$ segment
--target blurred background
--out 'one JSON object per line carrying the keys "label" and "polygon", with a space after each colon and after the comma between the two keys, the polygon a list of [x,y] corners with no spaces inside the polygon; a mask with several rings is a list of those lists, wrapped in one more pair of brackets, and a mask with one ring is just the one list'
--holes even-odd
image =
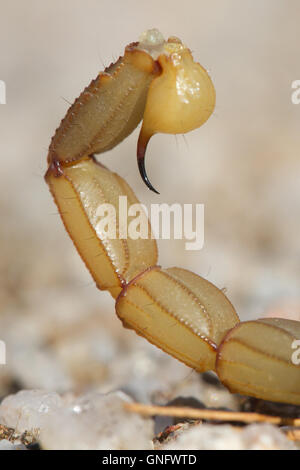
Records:
{"label": "blurred background", "polygon": [[160,264],[166,267],[178,266],[193,270],[225,289],[242,320],[277,315],[300,320],[300,216],[300,134],[299,129],[300,105],[291,104],[292,82],[300,78],[299,47],[300,3],[296,0],[225,0],[196,1],[78,0],[26,1],[0,0],[0,79],[6,82],[8,103],[0,106],[0,206],[1,216],[0,239],[0,338],[7,344],[7,366],[0,366],[0,397],[19,388],[43,388],[60,391],[79,390],[95,387],[103,392],[121,387],[140,401],[188,393],[207,401],[212,399],[202,393],[195,373],[122,327],[114,312],[114,300],[106,293],[98,291],[67,235],[43,178],[46,168],[47,147],[69,105],[101,70],[122,55],[125,45],[137,39],[142,31],[156,26],[166,37],[176,34],[192,51],[195,59],[209,70],[217,91],[217,106],[214,114],[203,127],[184,136],[158,135],[151,140],[147,157],[147,167],[150,180],[161,192],[160,197],[148,191],[139,177],[135,154],[138,129],[118,147],[99,158],[103,163],[126,179],[143,203],[205,203],[205,245],[201,251],[185,251],[185,240],[159,241]]}

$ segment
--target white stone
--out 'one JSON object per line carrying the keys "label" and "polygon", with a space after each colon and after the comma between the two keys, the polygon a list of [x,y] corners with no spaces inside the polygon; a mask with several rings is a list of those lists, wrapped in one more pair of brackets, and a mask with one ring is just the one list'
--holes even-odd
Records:
{"label": "white stone", "polygon": [[124,408],[124,404],[131,399],[122,392],[114,392],[107,394],[102,394],[98,392],[92,392],[77,398],[71,395],[61,396],[54,392],[48,392],[36,390],[18,392],[17,394],[6,397],[0,405],[0,423],[13,429],[20,434],[29,430],[40,442],[43,449],[99,449],[103,450],[110,449],[152,449],[153,429],[153,420],[128,412]]}
{"label": "white stone", "polygon": [[52,414],[40,433],[40,441],[43,449],[71,450],[86,449],[105,450],[152,449],[153,427],[153,421],[149,418],[144,418],[138,415],[125,411],[123,404],[131,400],[122,392],[115,392],[105,395],[95,392],[86,395],[74,401],[68,406],[57,412]]}
{"label": "white stone", "polygon": [[8,427],[15,429],[16,432],[21,433],[28,431],[32,432],[34,436],[38,436],[38,429],[43,426],[49,415],[59,410],[63,404],[61,397],[56,392],[48,392],[37,390],[24,390],[12,395],[10,395],[3,400],[0,406],[0,423]]}

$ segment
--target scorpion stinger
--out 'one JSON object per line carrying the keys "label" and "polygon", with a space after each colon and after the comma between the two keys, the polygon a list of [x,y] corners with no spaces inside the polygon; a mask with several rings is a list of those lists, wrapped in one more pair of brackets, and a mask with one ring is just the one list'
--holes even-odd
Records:
{"label": "scorpion stinger", "polygon": [[157,194],[160,194],[153,186],[148,178],[145,166],[145,156],[147,145],[149,141],[149,139],[144,143],[143,135],[141,130],[141,132],[138,140],[137,149],[137,159],[139,171],[142,178],[145,184],[146,184],[148,188]]}

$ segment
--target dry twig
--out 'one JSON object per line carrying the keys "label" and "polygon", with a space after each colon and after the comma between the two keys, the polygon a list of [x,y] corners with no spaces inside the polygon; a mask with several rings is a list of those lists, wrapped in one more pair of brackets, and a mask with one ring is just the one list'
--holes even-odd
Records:
{"label": "dry twig", "polygon": [[160,406],[152,405],[147,405],[139,403],[127,403],[123,406],[129,411],[148,416],[152,416],[156,415],[177,417],[182,418],[199,419],[217,421],[226,421],[250,423],[268,423],[276,425],[295,426],[300,426],[300,418],[289,418],[265,415],[251,412],[241,412],[201,409],[186,407]]}

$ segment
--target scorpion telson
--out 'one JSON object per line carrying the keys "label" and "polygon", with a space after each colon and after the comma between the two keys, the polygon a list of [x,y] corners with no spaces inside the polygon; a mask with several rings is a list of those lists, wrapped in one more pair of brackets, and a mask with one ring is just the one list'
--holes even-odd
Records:
{"label": "scorpion telson", "polygon": [[149,87],[143,119],[142,129],[139,136],[137,153],[140,173],[147,186],[153,191],[158,193],[151,184],[147,176],[144,162],[146,149],[150,138],[156,133],[183,134],[195,129],[205,123],[212,113],[215,107],[215,90],[212,82],[206,70],[199,64],[194,61],[190,51],[178,38],[172,37],[165,41],[160,33],[156,29],[142,35],[138,47],[147,52],[158,62],[160,72],[152,81]]}
{"label": "scorpion telson", "polygon": [[139,42],[127,45],[124,55],[97,77],[81,94],[70,108],[51,141],[48,156],[48,168],[45,177],[66,229],[100,290],[108,290],[115,300],[116,312],[124,326],[132,329],[158,347],[199,372],[214,370],[224,385],[231,391],[273,401],[300,404],[300,363],[292,359],[295,355],[294,345],[300,340],[300,322],[290,320],[270,318],[241,323],[234,308],[222,290],[193,272],[178,267],[164,268],[158,266],[158,254],[156,242],[151,235],[150,223],[148,238],[107,237],[97,215],[98,207],[107,203],[113,206],[117,215],[115,220],[118,236],[121,229],[119,210],[120,196],[125,196],[131,205],[139,202],[125,180],[99,163],[93,155],[112,149],[131,133],[143,118],[137,149],[139,170],[144,181],[151,190],[156,191],[148,179],[145,168],[145,153],[150,137],[158,132],[175,134],[188,132],[201,126],[213,112],[215,104],[215,91],[211,80],[205,69],[194,61],[190,52],[178,38],[172,37],[165,41],[157,30],[149,30],[142,35]]}

